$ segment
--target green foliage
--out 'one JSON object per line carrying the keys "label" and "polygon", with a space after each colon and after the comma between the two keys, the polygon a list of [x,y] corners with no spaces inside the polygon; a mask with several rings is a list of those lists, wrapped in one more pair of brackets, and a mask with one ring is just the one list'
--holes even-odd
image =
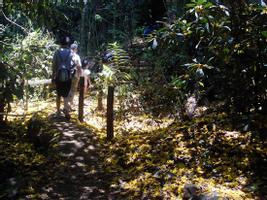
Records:
{"label": "green foliage", "polygon": [[[15,99],[19,99],[23,98],[24,92],[25,89],[29,90],[28,82],[29,80],[49,78],[51,73],[51,64],[53,53],[57,46],[54,41],[50,35],[46,33],[42,33],[39,29],[35,31],[29,32],[26,36],[20,35],[11,38],[7,37],[4,38],[4,42],[2,46],[3,51],[1,51],[2,58],[1,63],[1,69],[0,78],[1,82],[0,89],[0,98],[2,103],[4,107]],[[32,87],[32,89],[28,91],[30,91],[33,96],[35,91]]]}
{"label": "green foliage", "polygon": [[130,60],[130,58],[127,52],[116,42],[114,43],[110,43],[108,47],[108,51],[111,52],[112,52],[113,56],[112,57],[112,61],[110,62],[110,66],[115,72],[114,78],[115,84],[118,83],[131,79],[128,72],[130,71],[132,66]]}
{"label": "green foliage", "polygon": [[37,31],[31,32],[24,38],[17,38],[18,43],[14,45],[14,47],[8,56],[9,60],[7,61],[10,65],[18,67],[17,75],[24,80],[29,80],[33,78],[48,78],[51,73],[51,64],[53,53],[57,47],[54,43],[54,41],[49,34],[45,34],[38,30]]}
{"label": "green foliage", "polygon": [[116,41],[128,43],[133,37],[135,26],[136,28],[136,9],[135,7],[137,3],[131,0],[123,1],[115,1],[117,0],[99,2],[99,1],[94,0],[89,2],[87,2],[83,9],[82,15],[81,30],[81,38],[82,50],[84,54],[96,55],[97,51],[101,51],[107,47],[109,43],[112,43]]}
{"label": "green foliage", "polygon": [[125,72],[125,68],[129,67],[130,66],[130,62],[129,57],[126,51],[122,49],[120,45],[116,42],[109,44],[109,46],[107,52],[108,52],[113,55],[112,56],[111,60],[107,62],[109,63],[103,64],[103,68],[101,72],[93,75],[97,83],[103,85],[102,87],[107,87],[105,86],[111,85],[118,86],[122,81],[131,79],[130,78],[130,76]]}
{"label": "green foliage", "polygon": [[[255,5],[250,5],[241,10],[232,10],[222,5],[214,5],[208,1],[204,0],[198,0],[187,4],[188,10],[182,18],[176,20],[171,23],[161,22],[162,28],[152,33],[147,40],[148,47],[146,55],[146,60],[154,64],[154,72],[151,77],[154,84],[159,84],[166,88],[175,76],[177,80],[184,80],[187,87],[183,87],[181,91],[181,99],[184,99],[185,94],[191,93],[197,90],[209,91],[209,88],[213,87],[213,91],[217,97],[228,102],[233,107],[232,111],[247,112],[260,109],[263,109],[266,98],[266,67],[267,56],[266,52],[267,48],[266,35],[266,8]],[[242,98],[245,96],[249,98]]]}
{"label": "green foliage", "polygon": [[106,91],[108,85],[109,86],[113,86],[115,87],[117,92],[116,97],[120,102],[120,109],[123,110],[127,107],[127,102],[125,101],[133,91],[132,76],[132,70],[133,70],[129,55],[128,54],[121,46],[119,43],[115,42],[116,43],[109,43],[107,52],[112,55],[110,59],[107,63],[103,64],[103,68],[101,72],[93,75],[93,78],[99,90]]}
{"label": "green foliage", "polygon": [[[63,33],[71,35],[78,31],[78,22],[81,17],[80,11],[84,5],[83,1],[76,3],[70,3],[62,1],[38,1],[34,3],[25,3],[13,2],[9,0],[5,0],[3,6],[4,12],[13,19],[17,18],[16,22],[19,24],[28,25],[27,23],[30,22],[35,29],[42,27],[54,32],[58,36]],[[79,34],[74,36],[79,37]]]}

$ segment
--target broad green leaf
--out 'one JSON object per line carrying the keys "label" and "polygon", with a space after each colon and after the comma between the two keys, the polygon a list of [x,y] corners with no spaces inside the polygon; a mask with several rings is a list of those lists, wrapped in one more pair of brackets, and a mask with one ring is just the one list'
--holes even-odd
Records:
{"label": "broad green leaf", "polygon": [[267,31],[262,31],[262,35],[267,38]]}

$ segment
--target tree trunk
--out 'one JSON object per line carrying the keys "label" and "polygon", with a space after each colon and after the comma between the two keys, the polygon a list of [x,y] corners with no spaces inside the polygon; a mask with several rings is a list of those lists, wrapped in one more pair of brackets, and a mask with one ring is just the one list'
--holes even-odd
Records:
{"label": "tree trunk", "polygon": [[81,53],[82,55],[86,55],[87,51],[87,38],[86,40],[87,36],[86,23],[86,16],[87,4],[85,4],[82,11],[81,28],[80,34],[81,48]]}
{"label": "tree trunk", "polygon": [[184,11],[184,7],[185,7],[186,0],[177,0],[176,5],[178,11],[178,15],[180,16],[183,15]]}

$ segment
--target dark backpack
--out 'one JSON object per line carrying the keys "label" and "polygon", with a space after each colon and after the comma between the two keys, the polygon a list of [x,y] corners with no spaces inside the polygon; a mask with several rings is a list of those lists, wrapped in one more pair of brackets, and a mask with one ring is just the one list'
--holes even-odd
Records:
{"label": "dark backpack", "polygon": [[66,82],[70,80],[71,80],[71,59],[72,61],[71,51],[66,49],[64,49],[59,51],[59,62],[57,74],[57,80],[61,82]]}

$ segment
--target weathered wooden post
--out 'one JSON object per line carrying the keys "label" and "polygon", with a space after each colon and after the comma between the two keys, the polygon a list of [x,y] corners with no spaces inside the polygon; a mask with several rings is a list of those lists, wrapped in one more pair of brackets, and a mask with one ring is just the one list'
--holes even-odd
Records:
{"label": "weathered wooden post", "polygon": [[109,86],[108,89],[107,106],[107,139],[110,140],[114,137],[113,121],[114,119],[113,113],[114,97],[114,86]]}
{"label": "weathered wooden post", "polygon": [[24,112],[27,113],[28,109],[29,105],[28,107],[29,103],[29,84],[27,79],[26,79],[24,88],[25,90],[25,99]]}
{"label": "weathered wooden post", "polygon": [[4,105],[3,101],[0,101],[0,127],[2,123],[3,125],[4,119],[4,113],[5,109],[4,111]]}
{"label": "weathered wooden post", "polygon": [[79,103],[78,114],[78,118],[80,122],[83,122],[84,114],[83,110],[84,106],[84,77],[82,76],[80,77],[79,90]]}
{"label": "weathered wooden post", "polygon": [[103,92],[102,88],[101,88],[98,93],[97,98],[98,103],[97,106],[97,110],[99,111],[103,111],[104,109],[102,100],[103,100],[104,93]]}

